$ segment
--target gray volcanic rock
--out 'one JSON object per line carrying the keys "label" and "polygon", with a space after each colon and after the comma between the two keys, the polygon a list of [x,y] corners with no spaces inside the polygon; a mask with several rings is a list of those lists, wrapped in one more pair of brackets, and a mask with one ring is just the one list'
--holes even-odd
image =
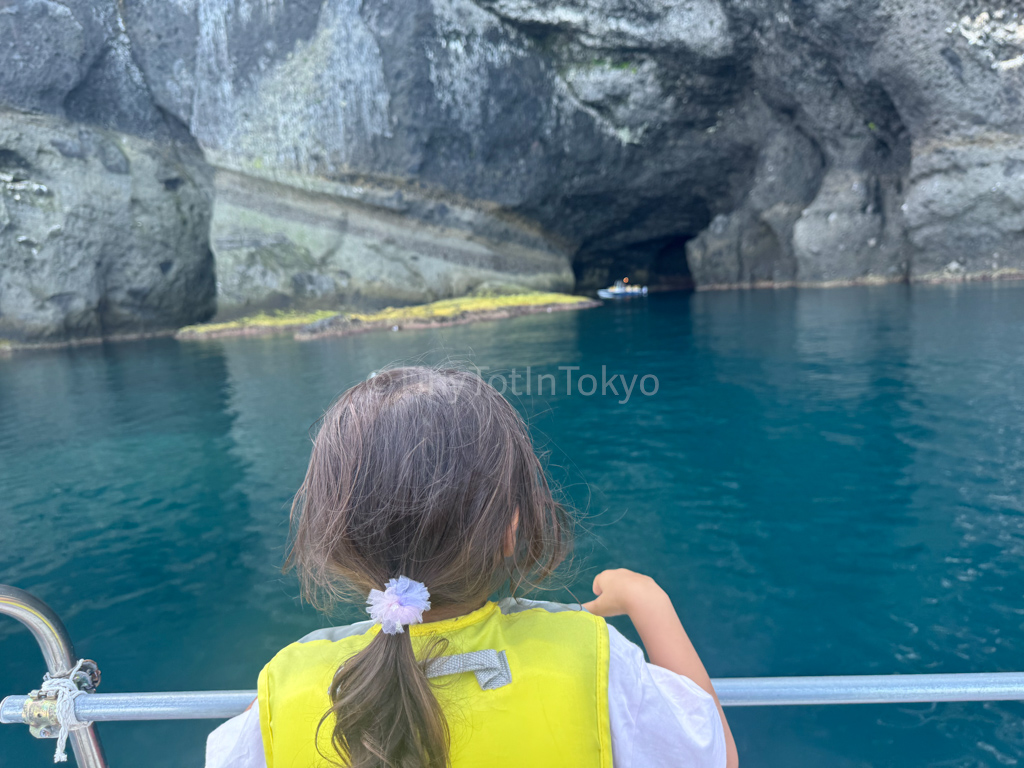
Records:
{"label": "gray volcanic rock", "polygon": [[210,318],[214,310],[213,260],[208,245],[210,200],[205,168],[199,159],[169,145],[70,124],[57,118],[0,111],[0,337],[21,341],[42,341],[159,331]]}
{"label": "gray volcanic rock", "polygon": [[887,197],[878,176],[850,169],[832,169],[824,178],[813,202],[803,210],[793,228],[792,239],[796,265],[795,277],[801,282],[818,282],[823,283],[864,280],[873,278],[894,279],[905,277],[905,269],[893,247],[893,238],[887,236],[886,223],[892,220],[886,213]]}
{"label": "gray volcanic rock", "polygon": [[722,4],[716,0],[648,0],[644,2],[624,2],[620,0],[479,0],[478,4],[517,24],[526,24],[558,29],[571,35],[583,45],[591,48],[660,49],[679,49],[698,53],[705,56],[721,56],[730,53],[729,21]]}
{"label": "gray volcanic rock", "polygon": [[[334,0],[287,15],[276,4],[251,5],[241,0],[212,0],[199,5],[197,43],[174,58],[175,66],[195,58],[194,98],[187,118],[209,160],[226,169],[374,205],[398,189],[412,208],[430,208],[431,198],[532,222],[547,236],[547,248],[573,260],[578,288],[590,289],[622,274],[665,285],[812,284],[916,278],[933,272],[909,235],[903,215],[914,142],[963,133],[965,142],[987,120],[1012,133],[1022,116],[1004,81],[1021,73],[1005,59],[1018,43],[1011,18],[995,31],[958,15],[959,7],[881,0],[855,5],[825,0],[801,5],[725,0],[623,2],[619,0],[412,0],[402,5]],[[147,70],[160,83],[178,82],[166,63],[162,75]],[[282,250],[282,270],[295,258],[289,247]],[[984,47],[998,37],[997,53]]]}
{"label": "gray volcanic rock", "polygon": [[6,103],[32,109],[51,111],[59,109],[68,93],[84,74],[87,51],[87,35],[82,25],[65,5],[49,0],[27,0],[18,4],[6,4],[0,10],[0,89]]}
{"label": "gray volcanic rock", "polygon": [[[592,13],[578,30],[585,41],[606,33],[618,40],[595,54],[570,41],[549,51],[533,36],[534,18],[514,19],[515,7],[481,7],[465,0],[412,0],[407,3],[360,3],[344,0],[293,5],[216,0],[196,4],[192,17],[170,7],[137,0],[125,4],[126,25],[152,93],[162,107],[188,123],[208,159],[218,167],[318,194],[341,195],[375,207],[400,194],[402,214],[414,217],[425,211],[425,224],[460,231],[468,238],[484,238],[483,228],[505,237],[510,230],[547,234],[541,250],[560,254],[560,262],[540,282],[564,285],[564,265],[579,250],[578,270],[600,284],[620,263],[647,262],[661,249],[679,274],[687,273],[681,239],[707,226],[710,207],[730,208],[742,193],[735,188],[752,166],[760,136],[743,124],[712,138],[704,130],[715,121],[712,105],[703,99],[687,100],[685,119],[701,125],[677,136],[662,127],[679,118],[671,89],[691,81],[711,99],[729,78],[679,69],[668,89],[654,60],[636,63],[613,52],[620,42],[658,35],[658,42],[685,56],[723,57],[732,44],[719,35],[727,21],[718,3],[700,3],[688,10],[666,3],[658,15],[621,22]],[[658,134],[649,147],[641,144],[648,131]],[[214,237],[219,263],[238,262],[222,255]],[[286,247],[281,258],[288,263],[295,255]],[[711,177],[731,165],[725,179]],[[234,280],[222,271],[222,287]],[[158,47],[156,34],[169,29]],[[393,286],[398,301],[405,287]]]}
{"label": "gray volcanic rock", "polygon": [[[499,220],[492,214],[450,203],[433,204],[413,198],[410,205],[399,195],[374,207],[352,201],[355,191],[315,194],[284,184],[255,180],[251,176],[219,170],[216,179],[216,201],[212,226],[213,244],[217,253],[219,313],[224,316],[274,308],[320,308],[339,305],[380,307],[389,304],[422,303],[475,292],[571,291],[574,283],[570,260],[548,246],[544,238],[511,221],[499,229]],[[383,210],[383,203],[390,202],[391,211]]]}
{"label": "gray volcanic rock", "polygon": [[936,141],[926,144],[913,159],[904,213],[916,276],[920,279],[945,279],[969,275],[998,277],[1019,272],[1024,263],[1024,137],[1001,134],[987,134],[964,141]]}
{"label": "gray volcanic rock", "polygon": [[178,125],[168,126],[167,121],[152,99],[147,82],[136,63],[132,43],[125,30],[118,3],[106,0],[9,0],[0,9],[0,105],[17,109],[50,113],[140,136],[166,138],[187,136]]}
{"label": "gray volcanic rock", "polygon": [[[794,228],[821,185],[824,160],[817,145],[790,123],[772,125],[754,172],[754,181],[744,202],[733,212],[718,214],[707,228],[686,244],[687,263],[696,284],[703,287],[724,287],[737,285],[775,283],[786,284],[797,280],[799,265],[794,250]],[[765,108],[764,121],[771,126],[772,117]]]}
{"label": "gray volcanic rock", "polygon": [[661,286],[782,285],[1024,275],[1018,165],[1024,120],[1024,8],[995,0],[807,0],[288,0],[67,0],[11,0],[0,11],[0,102],[166,142],[195,142],[218,175],[212,228],[222,309],[436,299],[494,285],[568,287],[571,263],[577,289],[590,290],[623,275]]}

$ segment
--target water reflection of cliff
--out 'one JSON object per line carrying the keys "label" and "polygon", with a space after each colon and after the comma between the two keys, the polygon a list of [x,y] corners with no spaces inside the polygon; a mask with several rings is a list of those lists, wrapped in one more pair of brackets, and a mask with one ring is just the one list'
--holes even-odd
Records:
{"label": "water reflection of cliff", "polygon": [[[0,362],[0,518],[4,532],[0,561],[0,580],[26,588],[50,603],[66,622],[80,654],[100,660],[106,690],[181,689],[186,679],[215,688],[232,678],[231,655],[218,639],[245,577],[223,564],[248,547],[245,530],[234,525],[241,499],[230,489],[243,473],[227,450],[232,418],[226,410],[224,359],[204,349],[183,347],[167,340],[143,343],[35,353]],[[36,644],[12,621],[0,622],[0,675],[6,694],[37,687],[44,667]],[[35,741],[14,727],[0,731],[0,753],[45,759],[51,743]],[[107,747],[112,763],[140,753],[132,742],[150,726],[108,726]],[[182,644],[196,625],[208,627],[208,642]]]}

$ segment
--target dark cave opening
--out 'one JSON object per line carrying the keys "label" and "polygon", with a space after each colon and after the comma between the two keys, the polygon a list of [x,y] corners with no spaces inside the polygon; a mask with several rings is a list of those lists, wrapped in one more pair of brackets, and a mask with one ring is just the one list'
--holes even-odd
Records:
{"label": "dark cave opening", "polygon": [[618,280],[628,277],[631,283],[647,286],[653,290],[693,290],[694,282],[687,259],[686,244],[708,227],[712,217],[712,211],[706,195],[683,188],[668,194],[638,199],[623,199],[604,202],[600,208],[611,214],[600,229],[583,242],[573,261],[577,292],[592,294]]}
{"label": "dark cave opening", "polygon": [[653,244],[654,260],[651,268],[659,284],[689,288],[693,287],[692,277],[686,257],[686,243],[694,236],[690,235],[675,235],[670,237],[660,239]]}
{"label": "dark cave opening", "polygon": [[691,290],[695,286],[686,257],[686,243],[696,236],[698,232],[674,234],[629,244],[614,250],[581,250],[573,262],[578,292],[592,293],[598,288],[605,287],[616,280],[628,277],[630,282],[647,286],[655,290]]}

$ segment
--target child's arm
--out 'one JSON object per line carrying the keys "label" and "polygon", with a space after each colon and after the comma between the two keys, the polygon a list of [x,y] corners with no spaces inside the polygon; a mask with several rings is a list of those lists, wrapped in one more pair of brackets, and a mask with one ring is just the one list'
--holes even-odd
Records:
{"label": "child's arm", "polygon": [[625,569],[603,571],[594,580],[593,591],[599,597],[583,606],[587,611],[603,617],[627,614],[637,630],[652,663],[691,679],[714,698],[722,721],[726,742],[727,768],[738,768],[738,753],[726,718],[705,668],[682,625],[667,593],[651,578]]}

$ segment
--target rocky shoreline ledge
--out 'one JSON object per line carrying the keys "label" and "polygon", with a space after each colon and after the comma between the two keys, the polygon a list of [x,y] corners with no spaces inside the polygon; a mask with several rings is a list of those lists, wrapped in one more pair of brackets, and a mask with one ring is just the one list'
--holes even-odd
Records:
{"label": "rocky shoreline ledge", "polygon": [[171,337],[186,341],[221,339],[231,337],[261,337],[290,334],[298,341],[351,335],[380,330],[410,330],[445,327],[484,321],[505,319],[524,315],[586,309],[600,306],[603,302],[584,296],[557,293],[536,292],[490,297],[472,296],[401,307],[389,307],[376,312],[339,312],[331,309],[306,312],[284,311],[254,314],[226,322],[197,324],[181,328],[80,338],[62,341],[23,342],[0,338],[0,358],[9,357],[15,352],[52,349],[61,349],[107,343]]}
{"label": "rocky shoreline ledge", "polygon": [[397,308],[391,307],[373,313],[321,311],[310,313],[285,312],[274,314],[261,314],[229,322],[202,324],[182,328],[174,336],[181,340],[201,340],[243,336],[263,336],[290,334],[298,341],[353,335],[376,330],[408,330],[444,327],[481,321],[503,319],[529,314],[590,308],[600,306],[602,302],[581,296],[553,293],[529,293],[492,297],[466,297]]}

